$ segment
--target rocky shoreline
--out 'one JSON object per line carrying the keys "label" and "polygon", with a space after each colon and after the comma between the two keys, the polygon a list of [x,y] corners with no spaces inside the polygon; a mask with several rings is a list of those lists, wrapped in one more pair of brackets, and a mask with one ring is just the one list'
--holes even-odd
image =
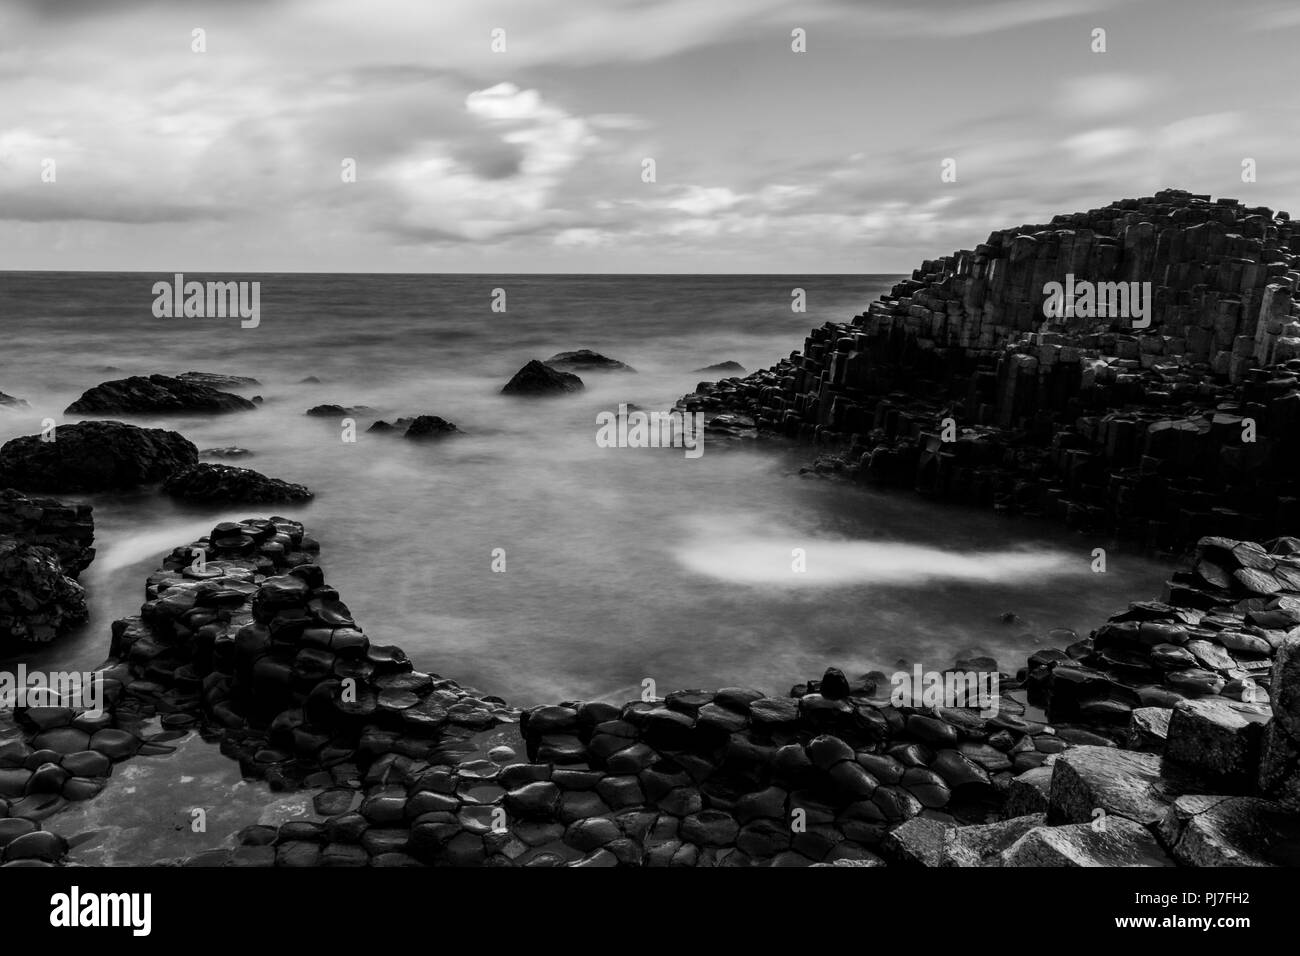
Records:
{"label": "rocky shoreline", "polygon": [[[623,704],[571,701],[519,711],[501,699],[416,668],[399,647],[371,644],[316,562],[320,547],[297,522],[276,518],[220,524],[209,536],[174,551],[148,580],[142,614],[114,623],[110,658],[102,668],[108,705],[98,717],[64,706],[19,707],[0,747],[0,853],[6,865],[62,865],[70,858],[56,815],[72,801],[105,798],[116,763],[170,752],[178,738],[197,732],[273,790],[304,789],[312,795],[314,818],[244,828],[235,844],[163,863],[207,866],[514,865],[532,866],[1051,865],[1294,865],[1300,861],[1300,634],[1287,630],[1300,615],[1300,597],[1279,572],[1300,569],[1299,542],[1285,538],[1268,546],[1206,539],[1197,565],[1172,580],[1162,602],[1137,602],[1069,649],[1037,652],[1017,675],[1004,674],[994,716],[973,708],[894,705],[885,674],[849,679],[835,668],[779,697],[751,689],[688,690]],[[1252,571],[1272,557],[1274,590]],[[1247,686],[1249,703],[1226,692]]]}
{"label": "rocky shoreline", "polygon": [[[711,414],[710,435],[743,434],[752,429],[829,446],[810,472],[851,478],[1017,514],[1054,517],[1079,530],[1114,532],[1152,546],[1180,549],[1209,534],[1259,539],[1300,532],[1300,431],[1300,229],[1285,212],[1168,190],[1043,223],[995,231],[984,244],[926,263],[853,320],[812,330],[801,351],[749,376],[701,383],[677,407]],[[1045,318],[1045,291],[1051,283],[1068,284],[1075,274],[1097,284],[1150,282],[1149,314],[1143,319],[1113,316]]]}

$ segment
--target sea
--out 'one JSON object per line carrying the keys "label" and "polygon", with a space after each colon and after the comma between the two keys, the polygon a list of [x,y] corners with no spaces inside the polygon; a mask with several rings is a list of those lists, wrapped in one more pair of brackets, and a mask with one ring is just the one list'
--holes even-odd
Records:
{"label": "sea", "polygon": [[[1156,597],[1171,569],[1168,559],[1057,525],[799,473],[817,454],[811,447],[779,439],[736,443],[705,437],[698,458],[679,448],[601,447],[597,418],[624,403],[664,410],[710,375],[696,370],[725,360],[760,369],[801,348],[809,329],[854,317],[898,279],[888,275],[590,275],[186,274],[186,280],[260,282],[260,322],[250,329],[234,318],[156,317],[154,285],[172,274],[0,272],[0,391],[29,401],[30,409],[0,410],[0,441],[39,432],[45,419],[78,421],[62,411],[86,389],[125,375],[201,371],[255,377],[258,410],[224,415],[130,418],[133,423],[177,430],[201,448],[240,446],[252,456],[228,462],[311,487],[316,499],[302,506],[198,506],[175,501],[153,488],[65,497],[94,505],[97,557],[80,578],[88,593],[91,621],[74,633],[22,653],[29,666],[76,671],[98,665],[107,653],[111,621],[139,611],[147,575],[171,549],[205,534],[219,521],[278,514],[302,521],[322,545],[321,565],[372,642],[401,645],[418,666],[522,706],[576,699],[626,700],[652,692],[740,685],[778,694],[834,665],[849,674],[944,669],[963,657],[987,655],[1013,674],[1037,648],[1068,644],[1135,600]],[[584,347],[629,364],[636,373],[586,373],[581,393],[546,400],[502,396],[501,387],[527,361]],[[374,418],[441,415],[464,432],[448,440],[419,443],[364,431]],[[365,407],[350,443],[338,418],[306,417],[307,408],[326,403]],[[1106,549],[1105,572],[1095,571],[1097,547]]]}

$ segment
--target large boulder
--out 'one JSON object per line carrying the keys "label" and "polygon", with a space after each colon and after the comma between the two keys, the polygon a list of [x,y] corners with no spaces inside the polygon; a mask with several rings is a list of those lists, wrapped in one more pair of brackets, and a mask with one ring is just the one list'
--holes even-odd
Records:
{"label": "large boulder", "polygon": [[258,503],[305,501],[314,498],[313,493],[305,486],[265,476],[251,469],[210,463],[198,463],[176,472],[163,483],[163,490],[172,496],[196,501]]}
{"label": "large boulder", "polygon": [[39,436],[26,436],[14,439],[0,447],[0,486],[56,492],[87,492],[128,488],[161,481],[182,468],[197,462],[198,454],[195,445],[177,433],[162,429],[140,427],[116,421],[85,421],[56,427],[52,435],[53,440],[45,441]]}
{"label": "large boulder", "polygon": [[50,548],[23,543],[8,537],[0,537],[0,654],[14,652],[14,644],[24,642],[48,642],[87,620],[85,593],[81,586],[65,574],[56,554]]}
{"label": "large boulder", "polygon": [[205,383],[160,375],[130,377],[103,383],[88,390],[65,410],[65,414],[86,414],[93,415],[116,414],[214,413],[251,410],[257,407],[255,403],[240,396],[218,390]]}
{"label": "large boulder", "polygon": [[577,375],[555,369],[539,361],[534,359],[521,368],[501,390],[503,394],[522,395],[555,395],[575,392],[584,388],[583,382]]}
{"label": "large boulder", "polygon": [[0,536],[12,537],[23,543],[48,547],[58,555],[64,573],[74,578],[91,563],[96,550],[92,547],[94,537],[93,508],[87,504],[68,505],[52,498],[30,498],[13,489],[0,489]]}
{"label": "large boulder", "polygon": [[1271,716],[1270,705],[1235,701],[1221,697],[1181,700],[1173,709],[1169,722],[1165,754],[1168,758],[1229,781],[1238,789],[1245,790],[1253,786],[1257,772],[1263,731]]}
{"label": "large boulder", "polygon": [[1100,815],[1125,817],[1146,827],[1155,826],[1164,816],[1171,801],[1192,788],[1192,782],[1156,755],[1097,746],[1075,746],[1058,755],[1053,767],[1047,814],[1048,823],[1088,823]]}
{"label": "large boulder", "polygon": [[564,372],[605,372],[609,371],[636,372],[633,368],[624,363],[587,349],[557,353],[544,361],[547,366]]}
{"label": "large boulder", "polygon": [[1167,867],[1176,866],[1145,827],[1122,817],[1107,817],[1094,823],[1084,823],[1059,826],[1042,826],[1031,829],[1002,853],[1001,862],[1006,867]]}

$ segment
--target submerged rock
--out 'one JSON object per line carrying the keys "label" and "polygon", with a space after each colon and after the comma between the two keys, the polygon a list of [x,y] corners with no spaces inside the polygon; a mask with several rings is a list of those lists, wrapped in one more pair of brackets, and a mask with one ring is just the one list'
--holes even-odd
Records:
{"label": "submerged rock", "polygon": [[235,458],[252,456],[254,454],[250,450],[236,446],[227,446],[202,449],[199,453],[200,457],[217,458]]}
{"label": "submerged rock", "polygon": [[562,371],[573,372],[585,371],[594,372],[636,372],[633,368],[624,363],[587,349],[557,353],[544,361],[546,365]]}
{"label": "submerged rock", "polygon": [[93,414],[221,413],[254,409],[255,403],[240,396],[218,390],[206,384],[160,375],[135,376],[103,383],[88,390],[65,410],[65,414]]}
{"label": "submerged rock", "polygon": [[333,418],[346,417],[367,413],[371,410],[366,406],[342,406],[335,404],[322,404],[308,409],[304,414],[308,416]]}
{"label": "submerged rock", "polygon": [[699,373],[729,374],[740,375],[744,375],[746,371],[744,367],[735,361],[726,361],[715,364],[694,370],[692,374]]}
{"label": "submerged rock", "polygon": [[515,374],[501,390],[502,394],[527,395],[555,395],[579,391],[584,388],[583,382],[577,375],[555,369],[537,360],[531,360]]}
{"label": "submerged rock", "polygon": [[12,396],[0,391],[0,408],[23,409],[30,408],[30,404],[25,400]]}
{"label": "submerged rock", "polygon": [[163,490],[170,495],[191,500],[250,503],[304,501],[314,497],[313,493],[304,486],[265,476],[254,470],[218,464],[199,463],[175,473],[164,482]]}
{"label": "submerged rock", "polygon": [[154,428],[144,428],[116,421],[85,421],[78,423],[58,426],[52,434],[53,441],[43,441],[40,436],[26,436],[14,439],[0,447],[0,484],[22,489],[62,492],[85,492],[128,488],[160,481],[182,468],[197,463],[198,453],[194,445],[176,432]]}
{"label": "submerged rock", "polygon": [[420,415],[413,420],[407,428],[403,437],[410,439],[425,440],[446,437],[453,434],[461,434],[456,425],[438,416],[426,415]]}

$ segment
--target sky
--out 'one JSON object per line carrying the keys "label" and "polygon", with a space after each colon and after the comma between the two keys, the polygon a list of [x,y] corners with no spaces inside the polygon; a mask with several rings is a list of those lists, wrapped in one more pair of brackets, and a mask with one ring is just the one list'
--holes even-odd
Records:
{"label": "sky", "polygon": [[[554,272],[895,273],[983,240],[990,231],[1174,187],[1300,212],[1291,52],[1300,40],[1300,7],[1270,0],[804,0],[5,0],[0,9],[0,268],[228,272]],[[1245,160],[1254,160],[1254,182],[1242,182]]]}

